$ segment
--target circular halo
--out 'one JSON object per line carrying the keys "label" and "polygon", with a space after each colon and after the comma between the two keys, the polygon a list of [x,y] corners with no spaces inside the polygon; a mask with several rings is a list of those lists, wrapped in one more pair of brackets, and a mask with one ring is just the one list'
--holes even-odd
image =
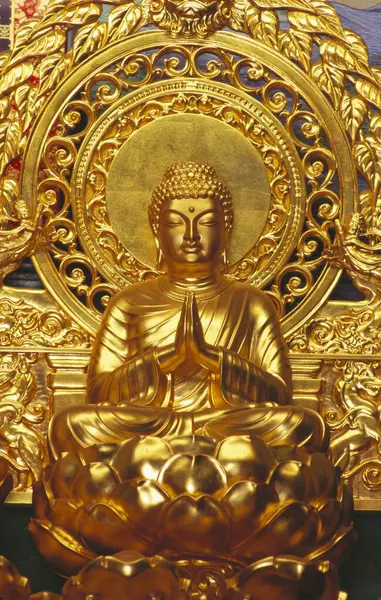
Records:
{"label": "circular halo", "polygon": [[[344,219],[355,209],[358,193],[352,154],[344,129],[337,119],[337,115],[319,88],[298,68],[287,59],[274,57],[274,52],[259,42],[239,36],[232,37],[231,33],[220,32],[215,35],[215,45],[227,52],[234,52],[239,56],[244,56],[254,61],[259,61],[267,68],[271,69],[291,87],[302,91],[303,96],[319,117],[319,122],[324,123],[327,136],[338,162],[338,173],[342,186],[341,193],[340,218]],[[49,99],[36,124],[29,141],[21,174],[21,195],[27,199],[32,211],[36,211],[39,204],[38,179],[39,166],[43,158],[49,133],[63,107],[68,105],[80,88],[105,67],[147,48],[165,48],[168,44],[168,35],[162,32],[150,31],[141,36],[133,36],[107,48],[76,69]],[[76,282],[72,279],[67,280],[61,275],[62,263],[59,270],[48,247],[36,251],[33,261],[44,284],[62,308],[91,335],[95,335],[99,324],[99,312],[92,307],[92,296],[86,305],[76,292]],[[283,331],[289,335],[298,328],[320,308],[337,282],[340,271],[338,267],[329,265],[320,278],[319,283],[283,321]],[[83,255],[97,276],[98,272],[107,280],[112,280],[114,287],[126,285],[135,279],[121,276],[115,268],[108,273],[106,258],[100,254],[93,239],[87,238]],[[71,192],[73,196],[72,209],[80,243],[84,244],[84,215],[75,216],[77,209],[74,197],[78,183],[78,193],[85,192],[80,182],[73,181]],[[281,264],[279,260],[270,265],[271,269],[265,267],[265,281],[271,277]],[[195,42],[182,38],[177,42],[187,48]],[[91,157],[88,153],[88,160],[84,160],[78,167],[87,169]],[[147,98],[150,85],[145,83],[141,95]],[[237,89],[229,86],[229,93],[236,95]],[[137,276],[144,275],[138,264]],[[103,283],[96,279],[98,292]],[[247,94],[241,93],[247,106]],[[257,280],[249,280],[251,284],[258,285]],[[181,83],[176,79],[177,87],[181,89]],[[92,134],[84,142],[90,143]],[[273,127],[269,119],[268,130]],[[219,84],[220,90],[227,86]],[[132,269],[137,267],[132,260]],[[207,86],[214,82],[208,80]],[[300,213],[300,208],[295,209]]]}
{"label": "circular halo", "polygon": [[245,137],[227,124],[207,116],[197,115],[176,115],[165,117],[152,122],[134,133],[121,147],[110,168],[106,189],[106,205],[111,224],[123,245],[128,248],[139,261],[151,267],[155,266],[155,246],[147,215],[153,189],[161,180],[167,167],[177,162],[190,161],[209,163],[232,193],[235,218],[229,250],[229,261],[234,263],[246,255],[259,238],[266,224],[271,202],[271,190],[266,168],[260,155]]}

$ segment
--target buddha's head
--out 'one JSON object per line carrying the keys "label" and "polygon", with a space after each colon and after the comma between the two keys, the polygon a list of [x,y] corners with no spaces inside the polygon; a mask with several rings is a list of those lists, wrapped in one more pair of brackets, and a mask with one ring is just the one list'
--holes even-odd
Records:
{"label": "buddha's head", "polygon": [[182,162],[171,166],[167,169],[161,182],[154,190],[149,211],[150,221],[161,258],[161,263],[165,263],[169,268],[197,275],[202,275],[217,269],[222,270],[222,266],[226,259],[226,252],[233,223],[232,195],[212,167],[206,164],[193,162]]}

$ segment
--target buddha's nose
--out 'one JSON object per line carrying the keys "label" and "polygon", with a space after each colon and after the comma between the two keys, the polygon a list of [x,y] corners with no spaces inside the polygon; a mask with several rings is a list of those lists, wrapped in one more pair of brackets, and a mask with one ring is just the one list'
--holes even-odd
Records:
{"label": "buddha's nose", "polygon": [[184,237],[184,241],[191,242],[196,242],[200,241],[200,236],[198,230],[197,225],[194,221],[190,221],[186,229],[186,231]]}

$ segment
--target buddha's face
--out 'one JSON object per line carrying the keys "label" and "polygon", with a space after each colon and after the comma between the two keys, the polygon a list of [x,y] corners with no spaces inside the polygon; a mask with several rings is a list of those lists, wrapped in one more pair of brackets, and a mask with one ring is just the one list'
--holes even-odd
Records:
{"label": "buddha's face", "polygon": [[227,244],[227,235],[224,218],[221,206],[217,200],[195,198],[193,199],[176,199],[168,201],[163,207],[160,215],[159,236],[159,242],[163,256],[169,266],[192,267],[200,269],[204,264],[205,268],[218,264]]}

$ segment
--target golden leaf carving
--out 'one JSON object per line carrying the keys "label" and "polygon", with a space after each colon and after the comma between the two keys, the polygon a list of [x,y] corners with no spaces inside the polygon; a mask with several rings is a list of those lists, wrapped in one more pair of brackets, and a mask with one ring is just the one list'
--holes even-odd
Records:
{"label": "golden leaf carving", "polygon": [[76,37],[73,46],[73,55],[76,60],[86,55],[90,54],[103,47],[107,40],[107,23],[98,23],[94,24],[92,23],[82,28]]}
{"label": "golden leaf carving", "polygon": [[344,30],[345,39],[346,43],[350,46],[352,53],[356,56],[358,60],[362,61],[365,65],[369,65],[369,56],[368,49],[366,45],[361,36],[354,32],[350,30]]}
{"label": "golden leaf carving", "polygon": [[80,26],[86,24],[90,19],[94,20],[101,15],[102,11],[101,6],[95,3],[85,2],[72,2],[65,8],[48,18],[44,18],[36,30],[45,28],[47,26],[66,25],[73,26],[78,25]]}
{"label": "golden leaf carving", "polygon": [[245,13],[248,9],[247,4],[247,0],[235,0],[235,1],[230,10],[231,16],[229,22],[230,27],[234,30],[240,31],[244,30],[245,26]]}
{"label": "golden leaf carving", "polygon": [[248,13],[247,18],[247,29],[252,37],[272,47],[277,47],[278,41],[279,20],[277,14],[272,11],[257,11],[253,8],[251,8]]}
{"label": "golden leaf carving", "polygon": [[33,64],[30,62],[27,62],[20,64],[13,67],[4,74],[2,75],[0,83],[0,96],[6,92],[10,93],[9,92],[27,80],[33,73]]}
{"label": "golden leaf carving", "polygon": [[125,36],[133,32],[142,19],[142,11],[141,7],[134,4],[125,5],[115,7],[110,13],[109,22],[110,40],[124,36]]}
{"label": "golden leaf carving", "polygon": [[21,135],[20,119],[17,113],[15,113],[13,119],[3,121],[0,125],[0,169],[2,170],[11,162],[18,151],[18,145]]}
{"label": "golden leaf carving", "polygon": [[17,30],[17,33],[14,45],[14,52],[18,51],[18,50],[24,46],[40,22],[40,18],[29,18],[21,24]]}
{"label": "golden leaf carving", "polygon": [[250,35],[254,35],[255,29],[259,22],[259,18],[260,12],[255,6],[251,6],[247,9],[245,17],[245,28]]}
{"label": "golden leaf carving", "polygon": [[371,119],[370,124],[371,131],[372,131],[374,136],[380,141],[381,141],[381,115],[378,114]]}
{"label": "golden leaf carving", "polygon": [[4,68],[8,63],[9,61],[10,56],[10,52],[9,51],[5,51],[5,52],[0,53],[0,69]]}
{"label": "golden leaf carving", "polygon": [[355,148],[355,157],[357,165],[360,171],[375,190],[375,194],[377,197],[381,182],[381,143],[374,138],[368,137],[362,142],[357,144]]}
{"label": "golden leaf carving", "polygon": [[301,32],[291,27],[290,30],[280,32],[279,39],[279,46],[281,51],[289,58],[299,63],[306,72],[309,72],[311,58],[312,40],[310,35]]}
{"label": "golden leaf carving", "polygon": [[318,0],[312,0],[309,4],[309,9],[315,12],[308,12],[290,11],[288,14],[288,19],[293,26],[301,31],[307,32],[315,34],[322,33],[342,37],[344,32],[338,15],[335,9],[324,1]]}
{"label": "golden leaf carving", "polygon": [[292,9],[306,11],[311,11],[311,4],[310,0],[255,0],[256,5],[261,8],[286,9]]}
{"label": "golden leaf carving", "polygon": [[60,48],[64,47],[66,39],[66,35],[62,32],[58,30],[52,30],[43,36],[37,39],[29,45],[22,49],[13,56],[9,64],[14,64],[19,62],[28,58],[34,58],[38,56],[45,56],[54,52]]}
{"label": "golden leaf carving", "polygon": [[9,98],[5,97],[4,97],[0,99],[0,119],[3,119],[7,117],[10,111],[11,107],[9,100]]}
{"label": "golden leaf carving", "polygon": [[72,58],[72,54],[68,54],[62,58],[57,64],[50,74],[41,87],[39,94],[41,96],[46,94],[55,88],[57,84],[61,81],[70,70],[72,66],[73,62]]}
{"label": "golden leaf carving", "polygon": [[66,5],[70,4],[70,0],[50,0],[45,10],[44,14],[44,18],[46,18],[57,12],[64,10]]}
{"label": "golden leaf carving", "polygon": [[23,112],[27,101],[31,86],[30,84],[24,84],[15,90],[14,97],[14,101],[19,111]]}
{"label": "golden leaf carving", "polygon": [[357,59],[354,53],[349,50],[347,46],[336,40],[325,40],[320,47],[320,53],[324,61],[330,65],[345,71],[352,71],[356,73],[361,73],[367,76],[371,75],[370,69],[368,67],[364,67]]}
{"label": "golden leaf carving", "polygon": [[344,88],[345,77],[344,73],[337,69],[329,66],[321,62],[314,65],[312,72],[312,76],[318,85],[331,99],[336,109],[338,109],[343,94]]}
{"label": "golden leaf carving", "polygon": [[1,181],[0,190],[0,194],[1,198],[0,203],[1,208],[4,209],[7,214],[11,213],[11,209],[18,197],[18,183],[12,178],[8,177],[4,177]]}
{"label": "golden leaf carving", "polygon": [[367,113],[367,104],[361,99],[356,97],[352,97],[349,92],[345,91],[342,100],[340,108],[340,115],[343,120],[345,126],[351,137],[352,141],[355,141],[359,130],[363,123]]}
{"label": "golden leaf carving", "polygon": [[55,67],[61,58],[61,53],[56,53],[50,54],[44,57],[41,62],[39,72],[40,81],[40,85],[42,85]]}
{"label": "golden leaf carving", "polygon": [[366,100],[370,102],[376,106],[376,108],[381,109],[381,87],[371,81],[360,78],[356,82],[356,91]]}

